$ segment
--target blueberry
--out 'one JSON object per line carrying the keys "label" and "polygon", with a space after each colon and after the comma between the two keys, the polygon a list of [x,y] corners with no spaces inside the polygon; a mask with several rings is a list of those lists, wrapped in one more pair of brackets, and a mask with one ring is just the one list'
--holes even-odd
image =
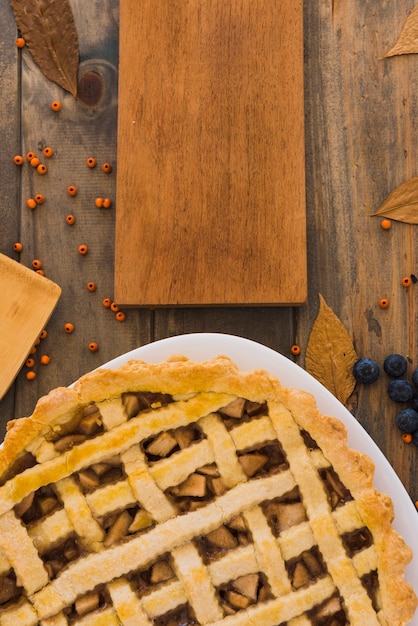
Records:
{"label": "blueberry", "polygon": [[413,384],[417,387],[418,387],[418,368],[417,368],[412,372],[411,379]]}
{"label": "blueberry", "polygon": [[399,354],[391,354],[385,358],[383,366],[385,372],[389,375],[395,377],[400,377],[404,375],[407,370],[408,363],[406,358]]}
{"label": "blueberry", "polygon": [[396,416],[396,423],[399,429],[403,432],[409,433],[413,433],[418,430],[418,412],[411,408],[407,408],[400,411]]}
{"label": "blueberry", "polygon": [[375,382],[378,378],[380,373],[379,368],[377,364],[373,359],[369,358],[361,358],[354,364],[353,369],[353,373],[354,377],[358,382],[368,384]]}
{"label": "blueberry", "polygon": [[414,392],[413,388],[410,382],[405,379],[397,378],[389,382],[388,387],[388,391],[389,397],[393,400],[397,402],[406,402],[412,399]]}

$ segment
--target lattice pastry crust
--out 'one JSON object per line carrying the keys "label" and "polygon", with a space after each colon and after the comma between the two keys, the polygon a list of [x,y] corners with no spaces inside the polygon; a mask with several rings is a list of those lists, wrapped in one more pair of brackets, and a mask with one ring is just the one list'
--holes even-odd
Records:
{"label": "lattice pastry crust", "polygon": [[84,376],[73,388],[59,388],[40,400],[32,416],[11,423],[0,457],[0,626],[63,626],[69,624],[100,626],[169,626],[195,624],[218,626],[342,626],[404,625],[412,618],[417,602],[414,592],[404,579],[404,569],[412,554],[390,525],[393,515],[391,499],[376,492],[372,484],[373,466],[369,458],[347,448],[345,427],[336,419],[320,415],[310,394],[281,387],[280,382],[262,370],[243,373],[224,355],[200,364],[175,355],[159,365],[132,361],[118,370],[100,370]]}

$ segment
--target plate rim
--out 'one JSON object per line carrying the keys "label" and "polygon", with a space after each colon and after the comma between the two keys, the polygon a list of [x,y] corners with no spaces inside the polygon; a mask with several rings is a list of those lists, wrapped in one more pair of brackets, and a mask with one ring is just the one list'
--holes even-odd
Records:
{"label": "plate rim", "polygon": [[[405,571],[405,578],[418,594],[418,534],[414,534],[410,522],[412,516],[417,514],[415,507],[402,482],[379,447],[356,418],[331,392],[299,365],[279,352],[254,340],[228,333],[210,332],[190,332],[153,341],[133,349],[112,359],[96,369],[110,368],[116,369],[133,358],[150,363],[156,363],[176,354],[182,354],[187,357],[199,361],[203,361],[222,354],[230,357],[240,369],[247,370],[261,367],[279,378],[283,386],[292,386],[313,394],[320,411],[325,414],[335,416],[346,425],[347,429],[349,446],[368,455],[375,464],[374,485],[378,491],[390,496],[393,502],[395,513],[393,528],[398,532],[413,551],[413,556]],[[418,612],[409,625],[418,626]],[[252,367],[242,367],[251,361]]]}

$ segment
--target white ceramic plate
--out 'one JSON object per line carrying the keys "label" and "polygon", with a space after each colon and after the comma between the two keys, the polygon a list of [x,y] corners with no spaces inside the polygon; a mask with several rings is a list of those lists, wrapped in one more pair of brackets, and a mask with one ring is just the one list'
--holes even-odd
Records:
{"label": "white ceramic plate", "polygon": [[[394,527],[414,551],[414,558],[407,568],[406,577],[418,594],[418,547],[417,514],[415,507],[403,485],[386,458],[364,429],[347,409],[324,387],[303,369],[282,355],[254,341],[231,335],[212,333],[198,333],[176,336],[151,343],[126,353],[106,363],[103,367],[117,368],[131,359],[139,359],[149,363],[162,361],[174,354],[182,354],[194,360],[201,361],[223,354],[232,358],[241,370],[250,370],[256,368],[263,368],[279,378],[283,386],[289,386],[311,392],[315,398],[319,409],[324,414],[335,416],[345,424],[348,430],[349,446],[370,456],[375,463],[376,469],[374,483],[378,490],[389,495],[393,501],[395,509]],[[418,615],[409,623],[413,626],[418,626]]]}

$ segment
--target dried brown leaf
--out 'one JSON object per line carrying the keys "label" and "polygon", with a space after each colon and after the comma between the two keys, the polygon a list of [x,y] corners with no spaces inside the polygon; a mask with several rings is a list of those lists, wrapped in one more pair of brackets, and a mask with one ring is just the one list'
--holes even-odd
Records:
{"label": "dried brown leaf", "polygon": [[79,59],[78,37],[69,0],[10,0],[17,24],[36,63],[44,75],[76,97]]}
{"label": "dried brown leaf", "polygon": [[392,56],[405,54],[418,53],[418,5],[416,5],[409,15],[402,29],[398,39],[391,49],[383,55],[383,58]]}
{"label": "dried brown leaf", "polygon": [[393,190],[373,216],[383,216],[395,220],[411,224],[418,224],[418,177],[415,177],[403,183]]}
{"label": "dried brown leaf", "polygon": [[320,382],[344,404],[352,394],[356,383],[352,371],[354,365],[358,358],[352,342],[344,325],[325,301],[321,294],[319,294],[320,305],[318,314],[311,331],[307,346],[305,364],[306,370]]}

